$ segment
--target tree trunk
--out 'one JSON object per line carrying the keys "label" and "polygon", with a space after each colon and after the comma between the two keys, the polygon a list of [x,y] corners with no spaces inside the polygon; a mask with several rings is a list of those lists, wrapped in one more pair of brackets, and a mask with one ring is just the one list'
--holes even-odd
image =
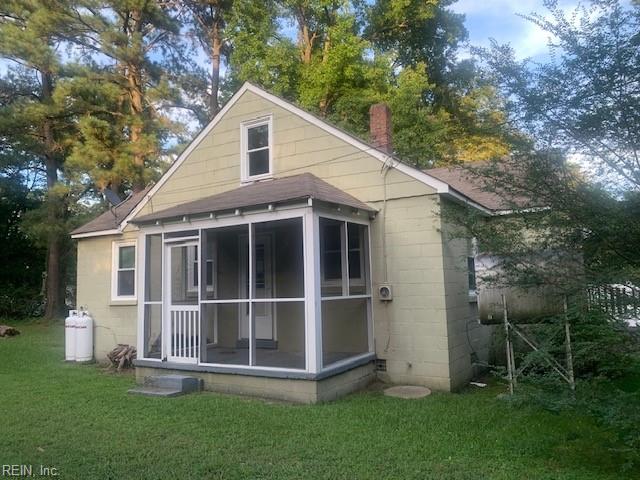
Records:
{"label": "tree trunk", "polygon": [[[144,98],[143,89],[142,70],[139,64],[135,60],[128,62],[126,69],[126,74],[130,98],[130,104],[132,119],[130,134],[130,139],[133,146],[133,164],[135,171],[135,176],[132,183],[132,188],[134,192],[142,191],[145,187],[144,175],[146,155],[142,143],[144,128]],[[130,15],[131,27],[128,34],[139,33],[142,27],[142,12],[139,10],[133,10]]]}
{"label": "tree trunk", "polygon": [[314,43],[317,35],[310,31],[303,8],[301,6],[296,13],[298,23],[299,45],[301,53],[301,60],[303,64],[308,65],[311,63]]}
{"label": "tree trunk", "polygon": [[[47,248],[45,288],[45,318],[52,319],[65,315],[65,294],[66,286],[64,275],[63,263],[61,259],[62,241],[58,227],[61,221],[62,209],[61,200],[55,190],[58,180],[58,162],[55,150],[55,141],[50,120],[45,119],[42,126],[45,150],[45,162],[48,192],[47,201],[47,220],[49,227],[49,232],[47,242]],[[51,98],[53,87],[52,75],[48,72],[41,72],[43,102],[48,103]]]}
{"label": "tree trunk", "polygon": [[218,15],[213,22],[211,33],[211,85],[210,108],[210,118],[212,119],[218,112],[220,108],[218,99],[220,79],[220,63],[222,46],[221,29],[221,24],[222,20],[219,14]]}

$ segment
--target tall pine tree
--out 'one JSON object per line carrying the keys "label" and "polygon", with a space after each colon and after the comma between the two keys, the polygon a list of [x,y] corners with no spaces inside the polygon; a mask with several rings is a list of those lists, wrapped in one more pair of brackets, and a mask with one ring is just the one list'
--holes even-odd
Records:
{"label": "tall pine tree", "polygon": [[[176,80],[186,63],[180,33],[179,13],[169,4],[155,0],[78,0],[70,9],[65,39],[82,51],[81,59],[85,65],[84,71],[79,70],[72,85],[68,87],[71,102],[80,98],[86,104],[86,113],[79,121],[80,141],[75,144],[69,160],[70,165],[77,173],[87,173],[99,190],[108,186],[119,192],[139,191],[158,174],[169,137],[180,132],[180,127],[173,122],[168,114],[174,108],[182,107]],[[90,105],[92,97],[96,103]]]}
{"label": "tall pine tree", "polygon": [[2,95],[7,95],[10,100],[3,105],[0,112],[0,130],[15,159],[26,156],[38,160],[37,168],[44,173],[46,193],[44,205],[44,222],[39,229],[46,245],[45,316],[50,319],[64,314],[65,302],[64,247],[66,239],[67,194],[65,186],[59,181],[68,145],[68,140],[74,129],[62,105],[56,102],[54,92],[57,84],[63,74],[60,58],[57,52],[61,44],[56,33],[62,29],[62,14],[64,5],[54,0],[7,0],[0,7],[0,56],[9,63],[10,68],[2,83]]}

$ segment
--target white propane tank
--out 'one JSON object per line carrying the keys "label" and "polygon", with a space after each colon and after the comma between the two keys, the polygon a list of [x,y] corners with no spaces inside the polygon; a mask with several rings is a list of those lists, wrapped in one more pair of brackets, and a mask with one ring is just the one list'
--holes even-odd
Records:
{"label": "white propane tank", "polygon": [[69,315],[65,320],[65,361],[75,361],[76,355],[76,334],[77,312],[76,310],[70,310]]}
{"label": "white propane tank", "polygon": [[77,362],[90,362],[93,358],[93,321],[86,311],[80,311],[76,323],[76,347],[75,358]]}

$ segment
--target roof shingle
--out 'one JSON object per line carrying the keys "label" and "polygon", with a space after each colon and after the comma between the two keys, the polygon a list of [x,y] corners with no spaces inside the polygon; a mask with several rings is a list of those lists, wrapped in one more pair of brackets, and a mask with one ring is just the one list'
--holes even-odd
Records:
{"label": "roof shingle", "polygon": [[131,222],[136,224],[152,222],[187,216],[234,210],[244,208],[301,200],[312,199],[346,206],[365,211],[374,212],[375,210],[351,195],[329,184],[310,173],[302,174],[265,181],[257,182],[215,195],[179,205],[154,213],[135,218]]}
{"label": "roof shingle", "polygon": [[[510,196],[506,191],[497,192],[495,188],[491,188],[491,179],[483,177],[481,171],[458,166],[452,166],[450,167],[444,167],[428,169],[423,171],[429,175],[448,184],[452,188],[465,196],[472,201],[491,211],[502,211],[511,210],[515,208],[524,208],[532,205],[532,201],[521,196],[517,197]],[[481,164],[476,164],[474,168],[478,168]]]}
{"label": "roof shingle", "polygon": [[128,198],[113,208],[106,211],[94,219],[72,231],[71,235],[91,233],[101,231],[117,229],[121,223],[140,202],[145,196],[152,186],[150,186],[139,192],[133,194]]}

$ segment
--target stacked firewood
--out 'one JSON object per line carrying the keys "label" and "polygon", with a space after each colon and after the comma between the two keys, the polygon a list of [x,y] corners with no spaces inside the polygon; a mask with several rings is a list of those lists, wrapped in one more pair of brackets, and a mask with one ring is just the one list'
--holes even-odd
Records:
{"label": "stacked firewood", "polygon": [[5,325],[0,325],[0,337],[8,337],[15,336],[20,334],[20,331],[13,327]]}
{"label": "stacked firewood", "polygon": [[124,368],[131,368],[136,357],[136,348],[129,345],[123,344],[119,344],[111,351],[107,355],[113,367],[120,371]]}

